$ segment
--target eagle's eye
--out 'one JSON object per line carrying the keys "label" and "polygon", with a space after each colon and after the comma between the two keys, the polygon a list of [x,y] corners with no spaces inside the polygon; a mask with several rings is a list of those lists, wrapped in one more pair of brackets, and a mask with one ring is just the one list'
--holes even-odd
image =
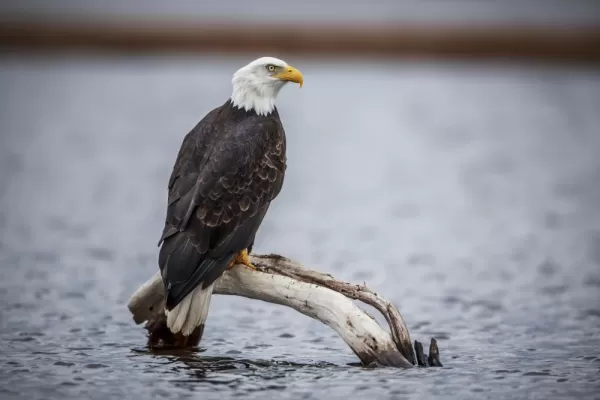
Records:
{"label": "eagle's eye", "polygon": [[267,67],[266,67],[269,72],[274,72],[276,68],[274,65],[267,65]]}

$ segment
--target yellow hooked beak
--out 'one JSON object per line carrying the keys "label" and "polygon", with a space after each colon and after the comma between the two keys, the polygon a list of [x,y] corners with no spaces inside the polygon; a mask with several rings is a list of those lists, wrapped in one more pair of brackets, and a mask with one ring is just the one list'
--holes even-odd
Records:
{"label": "yellow hooked beak", "polygon": [[288,65],[288,66],[284,67],[283,71],[273,75],[273,77],[284,81],[288,81],[298,83],[301,88],[303,85],[303,76],[300,71],[293,67]]}

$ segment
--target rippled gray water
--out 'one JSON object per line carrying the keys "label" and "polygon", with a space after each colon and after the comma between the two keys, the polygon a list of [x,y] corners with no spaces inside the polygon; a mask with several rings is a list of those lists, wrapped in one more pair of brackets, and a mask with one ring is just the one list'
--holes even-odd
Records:
{"label": "rippled gray water", "polygon": [[36,59],[3,57],[0,61],[0,344],[0,398],[150,398],[332,398],[367,395],[371,398],[533,398],[598,397],[600,386],[600,70],[481,65],[320,62],[288,59],[305,73],[305,88],[288,87],[281,94],[280,109],[289,137],[289,166],[285,185],[259,233],[256,252],[279,252],[348,281],[364,282],[398,304],[414,339],[438,338],[444,368],[402,370],[355,368],[356,357],[329,328],[285,308],[255,301],[219,296],[213,301],[201,353],[148,354],[143,328],[133,325],[125,305],[130,294],[156,270],[157,242],[162,228],[166,182],[182,137],[207,111],[228,97],[230,73],[249,58]]}

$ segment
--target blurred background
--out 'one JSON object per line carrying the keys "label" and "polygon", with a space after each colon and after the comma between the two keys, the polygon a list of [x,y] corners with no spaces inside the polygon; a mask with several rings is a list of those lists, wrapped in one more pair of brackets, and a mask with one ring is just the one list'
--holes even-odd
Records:
{"label": "blurred background", "polygon": [[[593,398],[600,388],[600,52],[600,3],[596,1],[492,1],[476,0],[291,2],[282,0],[160,1],[25,0],[0,3],[0,300],[0,399],[201,397],[206,398],[341,398],[358,394],[380,398]],[[205,114],[229,98],[233,71],[264,54],[282,58],[305,73],[304,88],[286,87],[277,102],[288,137],[288,168],[284,188],[267,215],[254,247],[257,253],[276,252],[347,281],[365,283],[398,306],[415,340],[438,339],[444,368],[402,370],[357,368],[355,356],[328,327],[280,306],[216,295],[199,353],[148,354],[143,329],[133,324],[125,304],[134,290],[157,270],[158,241],[164,220],[167,180],[183,137]]]}

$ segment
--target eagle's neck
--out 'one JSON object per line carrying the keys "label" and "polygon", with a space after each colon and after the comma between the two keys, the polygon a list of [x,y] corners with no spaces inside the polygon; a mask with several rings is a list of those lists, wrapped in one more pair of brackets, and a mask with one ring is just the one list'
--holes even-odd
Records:
{"label": "eagle's neck", "polygon": [[234,76],[233,81],[233,91],[231,97],[232,104],[237,107],[246,111],[254,110],[259,115],[269,115],[275,108],[275,100],[282,86],[279,82],[273,82],[263,83],[241,76],[238,77]]}

